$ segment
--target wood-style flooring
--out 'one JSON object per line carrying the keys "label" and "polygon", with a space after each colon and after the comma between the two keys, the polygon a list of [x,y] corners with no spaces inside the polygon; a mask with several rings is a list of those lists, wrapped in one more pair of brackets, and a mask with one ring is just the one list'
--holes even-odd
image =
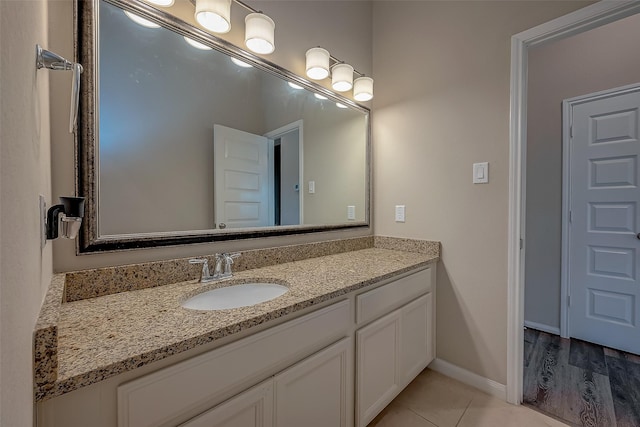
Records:
{"label": "wood-style flooring", "polygon": [[599,427],[640,427],[640,357],[575,339],[563,339],[558,336],[531,329],[525,329],[524,374],[524,403],[576,426]]}

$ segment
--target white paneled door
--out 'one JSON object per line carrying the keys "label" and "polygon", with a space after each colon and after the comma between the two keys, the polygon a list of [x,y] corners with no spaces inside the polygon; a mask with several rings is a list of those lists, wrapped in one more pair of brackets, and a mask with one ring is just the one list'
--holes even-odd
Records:
{"label": "white paneled door", "polygon": [[273,141],[265,137],[218,125],[214,125],[214,164],[215,220],[217,228],[235,228],[269,226],[274,224],[272,170],[273,148]]}
{"label": "white paneled door", "polygon": [[640,263],[640,204],[639,171],[640,143],[639,136],[640,86],[636,86],[566,101],[565,108],[571,126],[569,152],[569,237],[568,241],[569,324],[569,336],[634,353],[640,353],[640,282],[638,278]]}

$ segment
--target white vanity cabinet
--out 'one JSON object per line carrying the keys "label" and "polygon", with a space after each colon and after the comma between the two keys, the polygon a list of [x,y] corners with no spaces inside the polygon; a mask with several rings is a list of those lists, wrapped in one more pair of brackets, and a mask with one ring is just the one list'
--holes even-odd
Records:
{"label": "white vanity cabinet", "polygon": [[297,364],[275,376],[274,380],[275,398],[274,425],[278,427],[353,427],[353,339],[346,338]]}
{"label": "white vanity cabinet", "polygon": [[296,364],[264,382],[238,395],[183,424],[180,427],[307,427],[349,427],[353,425],[352,407],[351,403],[353,394],[352,343],[351,338],[346,338]]}
{"label": "white vanity cabinet", "polygon": [[319,308],[306,310],[298,316],[191,357],[182,357],[173,362],[169,359],[118,375],[38,404],[38,427],[324,427],[365,427],[434,358],[435,316],[435,266],[432,265],[342,296],[335,302],[322,304]]}
{"label": "white vanity cabinet", "polygon": [[[356,331],[356,382],[356,426],[364,427],[380,413],[434,358],[434,336],[435,314],[433,306],[432,278],[430,269],[414,274],[361,295],[357,296],[358,318],[364,320],[384,314],[383,316]],[[389,308],[402,303],[407,300],[412,300],[387,314]]]}
{"label": "white vanity cabinet", "polygon": [[180,427],[273,427],[273,381],[269,380],[246,391],[224,403],[204,413],[185,423],[180,425]]}

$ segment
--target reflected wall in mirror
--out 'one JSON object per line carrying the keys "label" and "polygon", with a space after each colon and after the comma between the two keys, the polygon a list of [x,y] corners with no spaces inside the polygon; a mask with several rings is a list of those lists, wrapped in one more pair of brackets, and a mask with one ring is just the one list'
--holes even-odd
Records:
{"label": "reflected wall in mirror", "polygon": [[[91,28],[98,28],[96,50],[82,42],[82,57],[97,65],[94,88],[85,84],[81,127],[91,127],[82,134],[81,188],[89,198],[88,221],[80,251],[107,250],[307,232],[367,225],[369,208],[369,110],[244,52],[220,44],[220,40],[143,3],[131,0],[79,2],[81,40],[92,40]],[[123,9],[161,24],[151,29],[131,20]],[[196,47],[193,40],[207,43]],[[230,59],[242,58],[240,65]]]}

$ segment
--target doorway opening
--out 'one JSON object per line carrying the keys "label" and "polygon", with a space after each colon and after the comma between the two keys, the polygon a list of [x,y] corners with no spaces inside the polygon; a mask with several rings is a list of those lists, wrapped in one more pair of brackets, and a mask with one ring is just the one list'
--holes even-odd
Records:
{"label": "doorway opening", "polygon": [[508,280],[507,401],[517,404],[522,403],[523,391],[524,332],[525,296],[525,259],[527,246],[525,217],[527,197],[527,130],[528,124],[527,107],[528,81],[527,77],[529,53],[531,49],[581,33],[627,17],[640,12],[640,3],[630,2],[600,2],[516,35],[512,37],[510,159],[508,268]]}
{"label": "doorway opening", "polygon": [[274,193],[273,191],[274,221],[275,225],[304,225],[304,192],[299,190],[303,177],[304,156],[303,147],[303,121],[299,120],[267,133],[264,136],[274,141],[273,171]]}

